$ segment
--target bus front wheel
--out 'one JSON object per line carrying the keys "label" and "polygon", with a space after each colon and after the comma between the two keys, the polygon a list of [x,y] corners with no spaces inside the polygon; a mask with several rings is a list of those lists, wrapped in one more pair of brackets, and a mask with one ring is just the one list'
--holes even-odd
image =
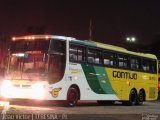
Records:
{"label": "bus front wheel", "polygon": [[67,106],[74,107],[72,106],[76,106],[77,102],[78,102],[79,94],[78,90],[76,88],[72,87],[70,88],[69,89],[67,95]]}

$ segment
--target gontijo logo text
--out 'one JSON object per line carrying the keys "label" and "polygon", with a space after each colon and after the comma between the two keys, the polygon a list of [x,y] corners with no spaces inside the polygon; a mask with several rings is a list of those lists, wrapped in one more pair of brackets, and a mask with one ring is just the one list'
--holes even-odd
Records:
{"label": "gontijo logo text", "polygon": [[113,77],[116,78],[130,79],[136,80],[137,78],[137,73],[124,72],[118,71],[113,71]]}

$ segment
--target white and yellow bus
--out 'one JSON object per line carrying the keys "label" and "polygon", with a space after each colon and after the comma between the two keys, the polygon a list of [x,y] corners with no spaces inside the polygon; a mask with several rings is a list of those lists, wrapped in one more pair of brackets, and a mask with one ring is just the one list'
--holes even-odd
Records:
{"label": "white and yellow bus", "polygon": [[1,84],[1,90],[0,94],[1,98],[9,100],[20,99],[56,100],[63,100],[70,106],[75,106],[78,100],[96,100],[100,104],[112,104],[116,101],[120,101],[124,104],[129,105],[140,105],[146,100],[156,100],[158,91],[158,65],[156,56],[151,54],[147,54],[134,52],[129,51],[123,48],[91,41],[84,41],[78,40],[74,38],[61,36],[49,35],[33,35],[27,36],[13,37],[11,43],[9,51],[6,69],[5,74],[5,80]]}

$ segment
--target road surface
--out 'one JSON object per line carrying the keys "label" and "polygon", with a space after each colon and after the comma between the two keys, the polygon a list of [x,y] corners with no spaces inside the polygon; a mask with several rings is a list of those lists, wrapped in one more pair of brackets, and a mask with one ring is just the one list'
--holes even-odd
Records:
{"label": "road surface", "polygon": [[[49,102],[45,103],[41,102],[29,102],[25,101],[27,102],[17,102],[11,103],[11,104],[6,112],[6,120],[14,118],[15,120],[16,118],[16,117],[12,115],[22,115],[16,119],[18,120],[23,118],[23,117],[27,119],[38,120],[65,120],[115,120],[160,120],[160,102],[158,101],[150,102],[146,102],[141,106],[124,106],[120,103],[118,102],[114,105],[105,106],[101,106],[96,103],[96,101],[85,101],[79,102],[77,106],[75,107],[66,107],[62,104],[58,102]],[[21,116],[23,115],[27,115],[25,116]],[[28,118],[26,116],[28,115]]]}

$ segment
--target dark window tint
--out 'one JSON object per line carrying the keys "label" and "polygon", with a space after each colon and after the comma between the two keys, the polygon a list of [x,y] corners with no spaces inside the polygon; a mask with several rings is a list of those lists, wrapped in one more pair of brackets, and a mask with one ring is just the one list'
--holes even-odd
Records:
{"label": "dark window tint", "polygon": [[69,53],[69,57],[70,61],[85,61],[85,47],[77,45],[75,45],[71,44],[70,46]]}
{"label": "dark window tint", "polygon": [[156,61],[152,61],[152,70],[155,74],[157,71],[157,62]]}
{"label": "dark window tint", "polygon": [[90,48],[89,48],[87,52],[87,54],[88,58],[87,58],[89,63],[103,64],[102,63],[102,57],[101,53],[103,53],[99,50],[94,49]]}
{"label": "dark window tint", "polygon": [[49,57],[49,63],[48,67],[49,67],[48,71],[49,69],[48,74],[48,79],[50,83],[54,83],[60,81],[63,77],[65,71],[66,61],[66,57],[65,55],[55,54],[50,54]]}
{"label": "dark window tint", "polygon": [[129,66],[129,60],[127,55],[123,55],[119,54],[117,55],[118,65],[119,67],[128,68]]}
{"label": "dark window tint", "polygon": [[48,51],[49,46],[49,42],[51,41],[47,40],[39,40],[35,39],[37,40],[29,40],[31,41],[27,40],[13,41],[11,43],[10,49],[12,52],[16,52],[31,51]]}
{"label": "dark window tint", "polygon": [[130,59],[131,69],[140,69],[140,59],[135,57],[131,57]]}
{"label": "dark window tint", "polygon": [[151,60],[146,59],[142,59],[142,70],[145,71],[152,71],[152,67]]}
{"label": "dark window tint", "polygon": [[115,55],[114,53],[105,51],[103,53],[103,61],[104,65],[110,66],[114,66],[116,62]]}
{"label": "dark window tint", "polygon": [[53,39],[52,41],[51,39],[51,43],[49,51],[55,52],[53,53],[55,54],[65,54],[66,50],[66,42],[65,41]]}

